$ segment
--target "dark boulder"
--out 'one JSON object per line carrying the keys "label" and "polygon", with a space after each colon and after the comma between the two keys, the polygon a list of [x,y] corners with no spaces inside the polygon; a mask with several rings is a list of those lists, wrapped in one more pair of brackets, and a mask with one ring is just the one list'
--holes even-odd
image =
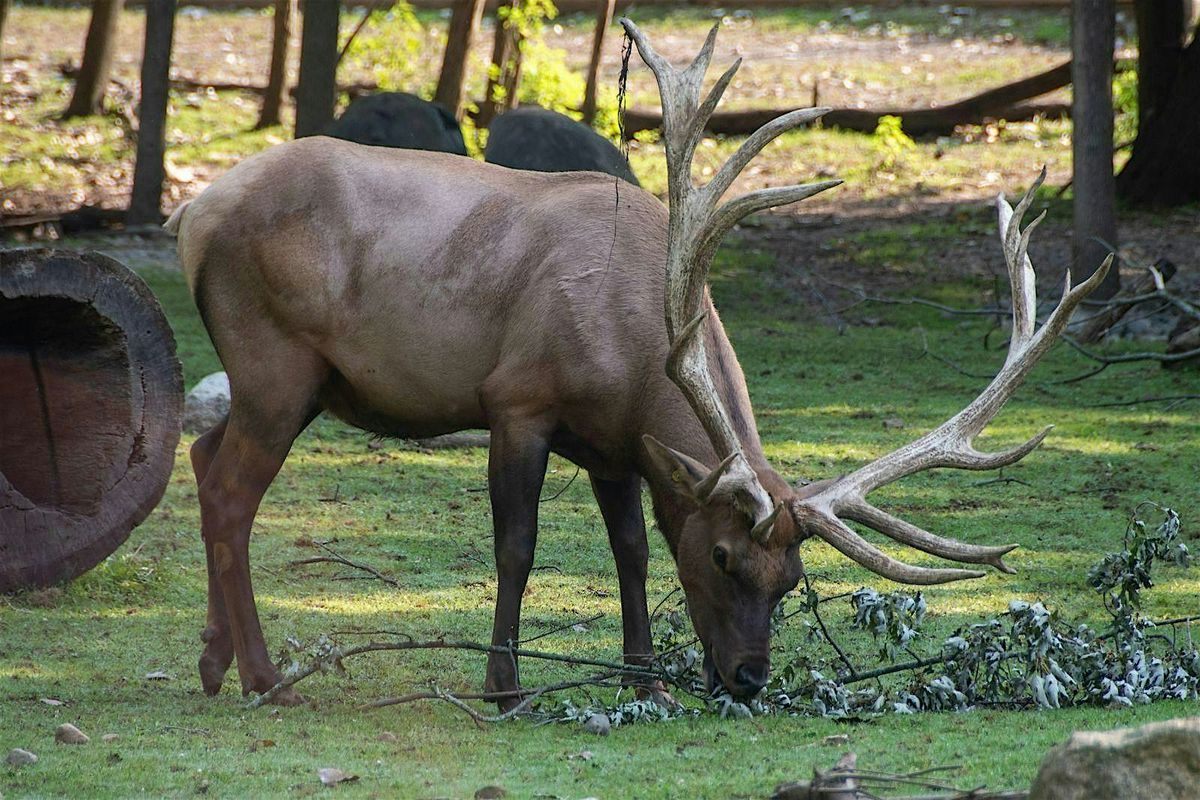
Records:
{"label": "dark boulder", "polygon": [[508,112],[498,117],[491,123],[484,161],[512,168],[548,172],[599,171],[621,178],[635,185],[640,185],[619,150],[610,142],[587,126],[562,114],[534,106],[525,106]]}
{"label": "dark boulder", "polygon": [[468,155],[458,121],[443,107],[408,93],[398,92],[386,92],[368,95],[355,100],[338,119],[334,120],[324,131],[326,135],[362,144],[380,146],[445,152],[462,155]]}

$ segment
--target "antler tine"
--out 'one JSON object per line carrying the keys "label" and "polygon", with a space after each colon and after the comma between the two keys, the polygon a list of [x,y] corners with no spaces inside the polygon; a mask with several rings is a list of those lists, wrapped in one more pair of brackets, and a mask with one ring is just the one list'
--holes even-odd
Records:
{"label": "antler tine", "polygon": [[1011,571],[1001,557],[1015,546],[981,547],[939,537],[870,505],[864,497],[872,490],[919,471],[941,466],[973,470],[992,469],[1015,463],[1040,445],[1053,426],[1046,428],[1021,445],[994,454],[977,451],[972,441],[991,421],[1062,332],[1078,304],[1100,284],[1112,263],[1111,254],[1088,280],[1072,289],[1069,272],[1059,303],[1041,328],[1036,328],[1035,274],[1027,253],[1030,235],[1042,216],[1021,231],[1021,221],[1045,175],[1045,168],[1014,210],[1001,195],[997,200],[1000,233],[1012,284],[1013,333],[1006,363],[981,394],[960,412],[924,436],[828,484],[821,490],[791,501],[791,511],[802,528],[827,540],[835,547],[879,574],[904,582],[927,583],[982,575],[961,570],[956,577],[943,577],[949,571],[935,570],[937,581],[927,571],[890,561],[879,561],[883,554],[869,549],[869,544],[838,519],[839,515],[868,526],[885,535],[929,553],[960,562],[987,564],[1007,573]]}
{"label": "antler tine", "polygon": [[926,568],[913,566],[892,558],[858,535],[830,511],[813,506],[810,500],[795,500],[790,503],[789,510],[800,527],[826,541],[841,553],[873,572],[900,583],[919,585],[929,585],[982,577],[986,574],[982,571],[951,568]]}
{"label": "antler tine", "polygon": [[736,503],[754,522],[752,533],[757,541],[766,542],[777,509],[748,462],[711,376],[702,332],[710,304],[705,287],[711,262],[722,237],[740,218],[755,211],[800,200],[836,185],[839,181],[759,190],[717,206],[717,202],[755,154],[786,130],[819,117],[825,109],[791,112],[769,123],[747,139],[709,185],[694,187],[691,174],[693,156],[709,119],[740,66],[740,58],[720,76],[701,103],[700,93],[706,70],[712,58],[718,26],[712,27],[698,55],[685,69],[677,70],[653,49],[644,33],[629,19],[620,20],[658,81],[663,112],[663,132],[667,163],[669,206],[665,314],[670,345],[666,372],[679,387],[697,415],[722,462],[706,491],[714,492],[717,482],[732,493]]}

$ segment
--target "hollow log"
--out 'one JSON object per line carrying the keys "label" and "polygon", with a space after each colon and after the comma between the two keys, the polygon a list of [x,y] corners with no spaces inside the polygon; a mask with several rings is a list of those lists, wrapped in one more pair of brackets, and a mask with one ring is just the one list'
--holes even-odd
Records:
{"label": "hollow log", "polygon": [[182,378],[172,332],[156,299],[142,280],[115,260],[99,254],[49,250],[10,250],[0,252],[0,439],[0,592],[45,587],[79,576],[113,552],[160,501],[169,478],[180,433]]}

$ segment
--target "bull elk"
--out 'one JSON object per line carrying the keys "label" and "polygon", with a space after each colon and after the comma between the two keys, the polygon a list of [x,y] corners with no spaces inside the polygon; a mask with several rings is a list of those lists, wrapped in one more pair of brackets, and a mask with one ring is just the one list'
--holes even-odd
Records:
{"label": "bull elk", "polygon": [[[984,547],[941,538],[877,508],[864,499],[872,489],[935,466],[986,470],[1014,463],[1038,446],[1049,428],[1019,447],[993,455],[977,451],[971,443],[1052,344],[1077,305],[1101,280],[1108,265],[1065,294],[1042,328],[1035,327],[1034,273],[1025,252],[1033,226],[1019,230],[1033,190],[1013,209],[999,198],[1000,235],[1012,283],[1013,328],[1007,361],[990,385],[961,412],[923,437],[842,477],[795,489],[766,462],[741,368],[705,287],[711,261],[722,236],[746,214],[802,200],[838,182],[762,189],[720,203],[736,176],[761,149],[787,129],[820,118],[825,109],[796,110],[769,123],[747,139],[707,185],[693,186],[690,164],[706,123],[739,65],[729,68],[701,102],[700,89],[715,43],[715,27],[694,62],[680,71],[665,62],[633,23],[622,21],[661,88],[670,207],[643,191],[597,173],[523,173],[446,154],[373,148],[317,137],[279,145],[236,166],[166,224],[179,235],[180,259],[205,325],[230,377],[233,404],[227,418],[192,446],[209,576],[208,611],[199,668],[204,690],[216,694],[235,655],[243,692],[264,692],[280,678],[265,648],[251,585],[248,544],[252,518],[296,437],[322,410],[376,434],[415,438],[480,426],[492,430],[488,468],[498,585],[492,642],[517,641],[521,599],[533,562],[540,492],[550,451],[587,469],[617,563],[626,661],[643,665],[653,658],[645,594],[648,546],[639,494],[646,479],[656,519],[674,557],[694,627],[705,649],[704,676],[744,698],[768,682],[770,611],[803,575],[798,546],[815,535],[873,572],[902,583],[931,584],[983,576],[973,569],[915,567],[896,561],[863,539],[844,520],[858,522],[900,542],[953,561],[1011,571],[1001,558],[1015,546]],[[515,693],[519,687],[516,660],[493,655],[487,664],[487,689]],[[299,702],[290,690],[278,702]]]}

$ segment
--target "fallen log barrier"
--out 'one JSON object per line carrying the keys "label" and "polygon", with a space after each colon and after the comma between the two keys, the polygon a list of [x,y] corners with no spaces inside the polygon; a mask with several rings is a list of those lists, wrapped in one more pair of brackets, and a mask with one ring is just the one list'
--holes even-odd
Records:
{"label": "fallen log barrier", "polygon": [[159,502],[169,479],[180,434],[182,379],[172,331],[154,295],[140,278],[115,260],[100,254],[38,249],[0,251],[0,592],[44,587],[79,576],[112,553]]}

